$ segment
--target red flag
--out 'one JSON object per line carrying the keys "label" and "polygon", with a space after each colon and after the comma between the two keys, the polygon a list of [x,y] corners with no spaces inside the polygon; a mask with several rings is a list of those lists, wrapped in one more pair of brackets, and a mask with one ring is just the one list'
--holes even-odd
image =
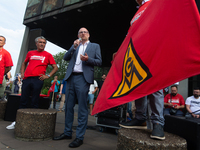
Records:
{"label": "red flag", "polygon": [[171,85],[176,82],[195,75],[200,74],[200,16],[196,4],[194,0],[152,0],[152,1],[137,21],[130,27],[129,32],[119,49],[117,53],[111,68],[99,94],[92,113],[93,115],[102,111],[137,99],[157,91]]}
{"label": "red flag", "polygon": [[49,98],[50,94],[50,93],[54,91],[56,82],[54,82],[50,88],[47,95],[48,95]]}

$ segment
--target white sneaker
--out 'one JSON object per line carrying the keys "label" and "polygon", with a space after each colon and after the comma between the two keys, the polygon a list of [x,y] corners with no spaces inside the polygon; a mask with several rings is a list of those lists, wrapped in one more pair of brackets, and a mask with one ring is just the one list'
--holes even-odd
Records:
{"label": "white sneaker", "polygon": [[12,124],[7,126],[6,129],[15,129],[15,122],[16,124],[15,120],[13,123],[12,121]]}

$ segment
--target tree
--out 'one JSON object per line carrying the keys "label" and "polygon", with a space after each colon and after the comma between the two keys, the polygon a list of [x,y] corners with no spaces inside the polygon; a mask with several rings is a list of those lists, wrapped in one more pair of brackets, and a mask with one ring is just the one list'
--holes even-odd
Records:
{"label": "tree", "polygon": [[[51,86],[51,82],[54,78],[54,76],[58,76],[58,80],[61,80],[59,81],[63,80],[64,76],[65,76],[67,67],[69,63],[70,62],[68,62],[63,59],[64,55],[67,52],[63,51],[65,52],[60,52],[55,55],[53,55],[54,58],[58,67],[58,71],[51,77],[49,79],[45,79],[44,82],[43,88],[42,89],[42,93],[45,94],[46,94],[46,92]],[[48,66],[46,72],[46,74],[49,74],[51,72],[52,68],[51,66]]]}

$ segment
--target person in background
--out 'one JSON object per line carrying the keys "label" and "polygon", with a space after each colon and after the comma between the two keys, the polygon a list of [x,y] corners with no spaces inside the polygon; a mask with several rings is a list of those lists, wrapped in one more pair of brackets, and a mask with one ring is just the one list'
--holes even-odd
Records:
{"label": "person in background", "polygon": [[18,76],[19,76],[20,73],[17,73],[15,77],[14,84],[14,93],[17,94],[19,93],[19,85],[17,84],[19,80]]}
{"label": "person in background", "polygon": [[[43,86],[44,80],[50,78],[58,69],[58,68],[52,54],[44,50],[46,45],[46,39],[42,36],[35,38],[35,41],[37,49],[37,50],[30,51],[28,52],[24,61],[22,64],[21,69],[21,78],[23,78],[22,90],[20,102],[20,106],[19,107],[20,109],[27,108],[28,101],[30,96],[32,96],[32,100],[31,105],[32,108],[38,108],[40,94]],[[48,65],[51,65],[53,69],[52,70],[47,76],[46,73],[46,69]],[[15,120],[12,124],[6,127],[8,129],[14,129],[15,127]]]}
{"label": "person in background", "polygon": [[5,97],[4,93],[6,86],[6,82],[5,75],[10,71],[12,66],[13,66],[13,62],[11,56],[9,52],[3,48],[6,42],[6,38],[5,37],[0,35],[0,100],[5,100],[5,98],[3,97]]}
{"label": "person in background", "polygon": [[94,99],[94,95],[98,88],[98,84],[97,84],[96,80],[94,80],[94,84],[90,84],[89,93],[88,92],[88,97],[90,108],[90,116],[92,113]]}
{"label": "person in background", "polygon": [[186,108],[188,112],[186,115],[187,118],[193,117],[196,118],[200,118],[200,95],[199,97],[200,93],[200,88],[198,87],[197,87],[193,89],[193,96],[188,97],[186,100],[185,105],[186,103]]}
{"label": "person in background", "polygon": [[53,104],[52,104],[54,109],[56,109],[56,101],[58,93],[60,82],[60,81],[56,79],[59,77],[55,76],[54,78],[55,79],[51,81],[51,84],[52,86],[55,82],[55,87],[53,92],[50,93],[50,98],[52,102],[53,100]]}
{"label": "person in background", "polygon": [[106,74],[102,74],[102,78],[101,76],[102,80],[97,82],[98,84],[97,95],[98,95],[104,82],[106,78]]}
{"label": "person in background", "polygon": [[[183,96],[178,93],[178,89],[177,85],[172,85],[171,88],[171,93],[167,94],[164,98],[164,104],[165,108],[164,111],[164,115],[170,115],[180,116],[184,116],[184,114],[182,110],[183,109],[185,108],[185,102]],[[170,114],[170,110],[173,106],[174,109],[176,109],[176,113],[172,114],[172,113]]]}
{"label": "person in background", "polygon": [[61,112],[65,110],[64,106],[65,100],[65,93],[67,81],[66,82],[63,78],[60,88],[60,92],[59,92],[61,96],[60,106],[59,107],[58,112]]}
{"label": "person in background", "polygon": [[18,80],[17,84],[19,88],[18,93],[21,94],[22,85],[22,81],[21,76],[19,73]]}
{"label": "person in background", "polygon": [[10,85],[12,82],[11,76],[11,72],[10,71],[5,75],[6,81],[6,90],[11,91],[10,86]]}

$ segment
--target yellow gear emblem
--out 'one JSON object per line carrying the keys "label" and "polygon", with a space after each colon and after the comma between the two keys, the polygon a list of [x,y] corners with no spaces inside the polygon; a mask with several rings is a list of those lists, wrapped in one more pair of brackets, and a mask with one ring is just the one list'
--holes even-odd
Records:
{"label": "yellow gear emblem", "polygon": [[131,92],[145,81],[153,76],[150,73],[148,68],[142,61],[136,52],[134,48],[132,43],[132,39],[131,39],[126,52],[123,65],[123,69],[122,74],[123,72],[122,79],[122,80],[117,89],[112,95],[110,98],[110,99],[120,97],[125,95]]}

